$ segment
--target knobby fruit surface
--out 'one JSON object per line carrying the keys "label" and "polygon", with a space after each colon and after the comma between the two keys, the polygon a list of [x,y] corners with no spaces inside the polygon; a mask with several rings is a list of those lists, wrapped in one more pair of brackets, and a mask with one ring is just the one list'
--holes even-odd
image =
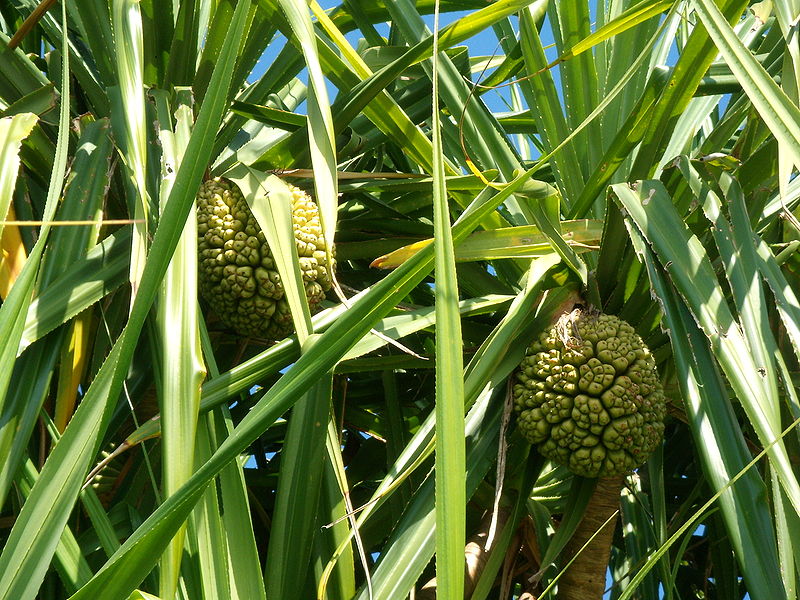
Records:
{"label": "knobby fruit surface", "polygon": [[[200,294],[223,322],[241,335],[277,340],[289,335],[293,329],[290,311],[272,253],[266,239],[239,188],[228,180],[217,178],[204,182],[197,194],[198,244],[198,279]],[[295,186],[289,186],[292,192],[292,214],[293,230],[306,296],[312,313],[316,311],[331,286],[331,273],[334,266],[328,264],[318,208],[309,195]]]}
{"label": "knobby fruit surface", "polygon": [[632,326],[617,317],[583,309],[578,309],[566,315],[530,345],[516,375],[513,391],[514,406],[520,431],[545,457],[568,467],[573,472],[584,477],[605,477],[627,472],[643,464],[661,441],[664,428],[665,398],[653,357]]}

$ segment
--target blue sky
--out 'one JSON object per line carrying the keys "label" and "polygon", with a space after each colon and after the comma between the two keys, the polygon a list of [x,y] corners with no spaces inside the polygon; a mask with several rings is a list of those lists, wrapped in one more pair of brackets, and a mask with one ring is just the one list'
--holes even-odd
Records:
{"label": "blue sky", "polygon": [[[468,46],[470,56],[490,56],[496,53],[503,53],[499,47],[497,38],[490,27],[460,44]],[[286,41],[283,36],[277,35],[257,64],[249,80],[254,81],[262,75],[276,57]],[[503,112],[508,110],[509,95],[508,87],[486,93],[483,97],[489,108],[495,112]],[[440,28],[468,14],[473,11],[459,11],[441,14],[440,19]],[[353,47],[357,47],[359,39],[363,36],[357,31],[352,31],[345,36]],[[376,24],[376,29],[380,35],[387,37],[389,33],[389,26],[385,24]],[[327,9],[340,5],[341,1],[329,0],[321,0],[320,4]],[[542,32],[544,44],[548,45],[553,42],[546,27]],[[427,15],[423,17],[429,28],[432,29],[434,20],[432,15]],[[334,85],[329,85],[329,93],[332,99],[336,97],[337,91]],[[305,71],[298,76],[305,81]],[[305,106],[301,105],[297,112],[303,112]]]}

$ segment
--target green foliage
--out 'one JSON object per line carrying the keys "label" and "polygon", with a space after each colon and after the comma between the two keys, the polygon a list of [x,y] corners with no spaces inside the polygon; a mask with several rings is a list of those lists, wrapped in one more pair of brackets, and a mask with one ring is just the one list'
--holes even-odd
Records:
{"label": "green foliage", "polygon": [[[89,0],[57,4],[18,0],[0,5],[0,207],[3,255],[28,256],[21,271],[1,266],[0,327],[0,600],[261,598],[396,599],[433,593],[442,598],[556,597],[571,537],[591,505],[595,483],[542,456],[567,462],[581,453],[545,447],[558,427],[535,425],[534,447],[519,433],[530,407],[515,417],[510,392],[530,344],[555,346],[551,325],[578,304],[595,306],[627,346],[607,354],[598,341],[563,383],[600,404],[599,419],[627,423],[640,453],[631,457],[605,432],[603,461],[581,462],[584,476],[627,470],[617,533],[611,540],[612,597],[798,598],[800,517],[798,359],[800,355],[800,230],[797,0],[613,0],[593,2],[442,0],[438,36],[429,31],[437,2],[346,0],[325,5],[297,0]],[[603,382],[610,371],[651,389],[652,413],[634,424],[627,396]],[[312,229],[300,245],[291,189],[309,192],[294,195]],[[564,420],[592,437],[593,417],[571,409]],[[474,36],[497,40],[497,49],[475,48]],[[463,570],[465,546],[477,560]],[[545,367],[529,364],[529,382]]]}

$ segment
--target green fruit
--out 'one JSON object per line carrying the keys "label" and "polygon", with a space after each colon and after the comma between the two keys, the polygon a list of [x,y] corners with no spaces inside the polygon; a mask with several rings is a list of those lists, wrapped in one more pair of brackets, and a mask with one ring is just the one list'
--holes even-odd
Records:
{"label": "green fruit", "polygon": [[[277,340],[289,334],[293,329],[290,311],[284,296],[284,289],[266,239],[239,188],[230,181],[218,178],[204,182],[197,194],[198,246],[199,269],[198,280],[201,295],[224,323],[242,335]],[[328,265],[318,208],[308,194],[296,187],[289,186],[293,192],[292,205],[293,230],[307,299],[312,312],[316,311],[331,286],[332,265]]]}
{"label": "green fruit", "polygon": [[643,464],[661,441],[664,428],[665,398],[652,355],[631,326],[617,317],[584,310],[576,310],[567,315],[530,345],[516,375],[513,396],[520,431],[545,457],[568,467],[573,472],[584,477],[604,477],[627,472]]}

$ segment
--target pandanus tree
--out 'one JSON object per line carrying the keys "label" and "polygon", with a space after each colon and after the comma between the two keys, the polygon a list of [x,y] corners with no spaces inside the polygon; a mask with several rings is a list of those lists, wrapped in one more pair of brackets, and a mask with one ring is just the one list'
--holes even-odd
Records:
{"label": "pandanus tree", "polygon": [[[608,0],[596,3],[535,0],[348,0],[324,5],[294,0],[89,0],[78,2],[16,0],[0,4],[0,207],[3,255],[0,271],[0,599],[357,598],[796,598],[798,587],[800,508],[797,371],[800,346],[798,287],[800,127],[800,4],[795,0]],[[279,309],[286,327],[238,327],[229,318],[234,294],[256,324]],[[612,314],[615,330],[597,337],[572,316]],[[572,456],[616,459],[624,468],[568,470]],[[646,435],[624,429],[652,395]],[[515,387],[528,383],[542,394],[514,412]],[[316,204],[318,222],[293,210],[292,198]],[[532,427],[526,419],[548,402],[558,410]],[[633,462],[623,457],[636,434],[647,442]],[[626,377],[618,405],[604,399]],[[307,273],[326,273],[311,295]]]}

